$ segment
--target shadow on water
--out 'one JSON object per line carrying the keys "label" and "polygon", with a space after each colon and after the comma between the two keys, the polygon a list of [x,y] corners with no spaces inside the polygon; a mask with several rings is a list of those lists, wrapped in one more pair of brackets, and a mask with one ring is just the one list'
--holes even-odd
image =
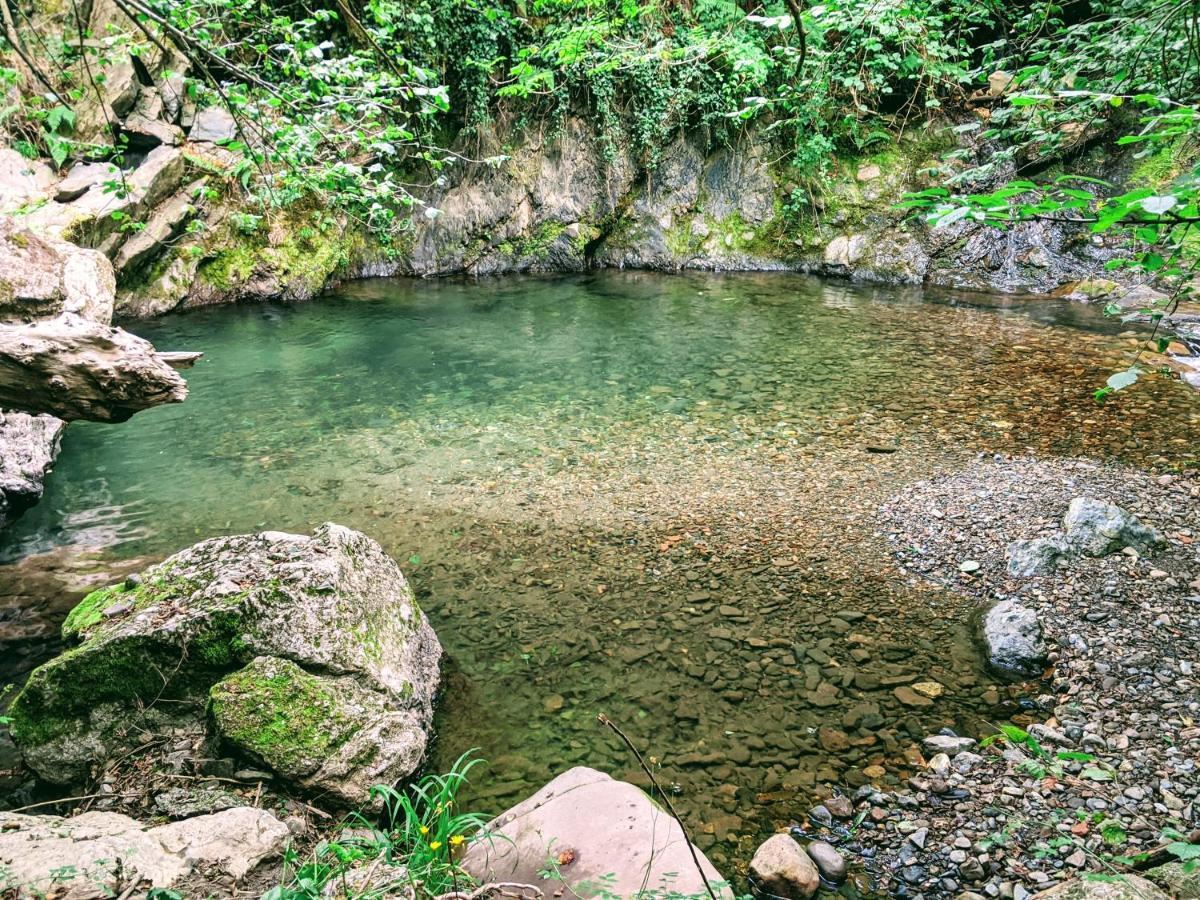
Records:
{"label": "shadow on water", "polygon": [[903,775],[911,741],[943,726],[972,730],[1020,695],[983,672],[961,597],[910,580],[896,568],[873,516],[880,503],[916,479],[969,464],[978,452],[1083,455],[1160,466],[1162,446],[1179,447],[1175,462],[1194,462],[1199,397],[1178,383],[1152,378],[1119,404],[1096,408],[1090,392],[1126,358],[1132,338],[1090,308],[1044,299],[1013,300],[826,283],[791,275],[679,276],[605,272],[571,278],[361,282],[312,304],[203,309],[134,326],[162,349],[203,349],[186,404],[146,412],[119,426],[72,424],[44,500],[3,537],[0,596],[3,678],[15,679],[54,649],[58,622],[85,591],[205,537],[265,528],[302,530],[331,519],[376,536],[408,572],[450,656],[433,765],[444,766],[465,748],[480,747],[493,764],[469,800],[497,811],[568,766],[585,763],[640,782],[632,761],[594,719],[606,713],[646,749],[718,865],[756,834],[796,820],[825,785]]}

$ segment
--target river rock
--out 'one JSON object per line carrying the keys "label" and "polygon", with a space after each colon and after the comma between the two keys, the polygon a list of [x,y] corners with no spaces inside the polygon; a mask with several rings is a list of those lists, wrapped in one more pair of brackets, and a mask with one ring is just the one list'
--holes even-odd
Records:
{"label": "river rock", "polygon": [[[642,891],[687,896],[707,894],[683,832],[673,817],[638,788],[590,768],[577,767],[562,773],[533,795],[487,824],[462,858],[463,869],[480,881],[515,882],[537,886],[548,896],[586,884],[603,884],[606,894],[618,897],[640,896]],[[733,893],[699,849],[691,848],[716,896],[730,899]],[[551,859],[559,877],[542,877]]]}
{"label": "river rock", "polygon": [[835,884],[840,884],[846,880],[847,874],[847,867],[845,861],[839,852],[829,843],[822,841],[813,841],[806,846],[805,852],[816,866],[822,878]]}
{"label": "river rock", "polygon": [[1033,900],[1169,900],[1169,896],[1152,883],[1139,876],[1126,873],[1117,876],[1111,880],[1074,879],[1033,895]]}
{"label": "river rock", "polygon": [[1098,557],[1118,552],[1127,547],[1131,547],[1142,553],[1149,552],[1164,543],[1165,539],[1159,531],[1144,524],[1128,511],[1114,504],[1092,498],[1078,497],[1071,501],[1063,522],[1067,542],[1079,552],[1089,556]]}
{"label": "river rock", "polygon": [[[395,773],[417,759],[431,720],[441,649],[399,568],[371,538],[337,524],[324,524],[309,536],[276,532],[216,538],[199,543],[142,572],[139,577],[89,594],[65,619],[62,635],[72,648],[35,670],[12,704],[12,731],[30,767],[45,780],[60,784],[84,778],[92,764],[128,745],[130,732],[162,717],[202,718],[211,688],[241,669],[215,693],[229,705],[224,734],[231,743],[305,782],[322,772],[318,785],[331,790],[335,773],[346,777],[345,797],[361,795],[360,778],[372,771]],[[371,721],[341,722],[335,735],[322,735],[327,764],[311,774],[289,750],[311,750],[307,729],[329,725],[334,704],[294,715],[294,688],[310,699],[334,689],[346,692],[336,710]],[[258,753],[262,747],[236,728],[237,719],[252,720],[232,695],[243,688],[265,705],[252,719],[277,730],[279,753]],[[349,765],[341,754],[353,743],[392,755]],[[257,657],[278,657],[297,668],[272,667]],[[321,679],[299,677],[298,668]]]}
{"label": "river rock", "polygon": [[863,256],[866,251],[867,240],[865,236],[860,234],[836,236],[826,247],[823,256],[825,264],[847,268],[858,262]]}
{"label": "river rock", "polygon": [[288,828],[269,811],[250,807],[240,807],[151,828],[118,813],[93,811],[71,818],[0,813],[0,885],[17,885],[17,898],[53,896],[62,900],[86,900],[115,897],[136,878],[146,887],[166,888],[197,870],[239,879],[260,862],[280,855],[290,835]]}
{"label": "river rock", "polygon": [[758,847],[750,863],[749,872],[752,884],[760,895],[769,895],[787,900],[802,900],[815,894],[821,885],[817,866],[797,841],[787,834],[775,834]]}
{"label": "river rock", "polygon": [[58,454],[61,436],[65,423],[54,417],[46,415],[35,416],[19,412],[0,412],[0,527],[15,519],[20,513],[37,502],[43,493],[45,479]]}
{"label": "river rock", "polygon": [[989,610],[983,621],[983,635],[990,665],[1003,673],[1024,677],[1036,675],[1044,668],[1047,652],[1041,626],[1034,612],[1012,600],[1006,600],[998,603]]}
{"label": "river rock", "polygon": [[1010,543],[1006,551],[1008,573],[1015,577],[1028,577],[1053,574],[1062,562],[1072,556],[1071,549],[1061,537],[1018,540]]}

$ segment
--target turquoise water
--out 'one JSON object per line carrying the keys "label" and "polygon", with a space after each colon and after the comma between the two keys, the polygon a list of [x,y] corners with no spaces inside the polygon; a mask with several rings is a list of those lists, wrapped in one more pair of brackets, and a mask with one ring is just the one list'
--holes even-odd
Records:
{"label": "turquoise water", "polygon": [[[361,282],[311,304],[203,309],[132,326],[163,350],[203,350],[186,404],[143,412],[124,425],[73,424],[43,501],[3,537],[0,573],[0,632],[11,678],[53,648],[48,636],[84,590],[208,536],[267,528],[303,531],[330,519],[371,533],[402,563],[450,655],[434,765],[474,745],[495,764],[476,786],[475,802],[495,812],[570,764],[587,764],[638,777],[618,745],[594,721],[602,711],[624,726],[658,762],[718,863],[737,844],[803,812],[824,783],[857,781],[868,765],[903,775],[903,748],[931,727],[971,728],[1020,693],[984,674],[966,628],[963,600],[900,577],[871,517],[878,504],[914,479],[968,463],[979,452],[1084,455],[1145,465],[1194,462],[1200,395],[1168,379],[1149,379],[1117,404],[1097,408],[1089,395],[1128,355],[1137,337],[1083,306],[832,284],[792,275],[711,276],[599,273],[575,278]],[[923,679],[940,682],[946,694],[927,708],[901,704],[892,687]]]}

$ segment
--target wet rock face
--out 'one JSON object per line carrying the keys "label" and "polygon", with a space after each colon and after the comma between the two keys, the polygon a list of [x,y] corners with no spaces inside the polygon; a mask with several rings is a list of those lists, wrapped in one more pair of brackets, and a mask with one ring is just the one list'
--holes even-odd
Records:
{"label": "wet rock face", "polygon": [[1046,648],[1041,626],[1034,612],[1011,600],[1005,600],[995,605],[984,617],[983,632],[990,665],[1001,672],[1016,676],[1024,677],[1036,675],[1044,668],[1046,661]]}
{"label": "wet rock face", "polygon": [[4,885],[20,885],[22,890],[13,896],[32,897],[53,896],[73,900],[114,897],[137,878],[155,888],[166,888],[192,873],[202,870],[239,879],[260,862],[280,855],[290,835],[288,828],[268,810],[240,807],[151,828],[119,813],[93,811],[71,818],[0,813],[0,869]]}
{"label": "wet rock face", "polygon": [[0,528],[41,499],[45,479],[57,456],[61,436],[65,423],[49,415],[34,416],[17,412],[0,412]]}
{"label": "wet rock face", "polygon": [[[576,767],[556,777],[539,791],[490,822],[471,845],[461,861],[465,870],[479,880],[533,884],[549,895],[585,884],[603,884],[605,893],[622,898],[649,893],[676,896],[706,895],[706,889],[679,823],[638,788],[590,768]],[[721,899],[733,897],[725,882],[698,848],[694,850],[709,884]],[[548,858],[555,861],[560,878],[543,878]]]}
{"label": "wet rock face", "polygon": [[131,731],[167,716],[201,719],[211,690],[217,730],[231,747],[258,759],[302,785],[331,791],[348,802],[363,800],[373,777],[410,775],[423,755],[439,672],[440,646],[398,567],[371,538],[338,525],[325,524],[312,537],[275,532],[220,538],[199,543],[121,584],[89,594],[63,623],[63,638],[76,646],[34,671],[12,706],[12,731],[30,767],[45,780],[61,784],[85,777],[91,764],[127,745]]}

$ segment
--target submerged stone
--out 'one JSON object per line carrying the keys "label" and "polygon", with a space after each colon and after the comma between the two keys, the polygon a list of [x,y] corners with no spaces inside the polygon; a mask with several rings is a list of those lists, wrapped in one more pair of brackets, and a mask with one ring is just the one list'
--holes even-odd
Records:
{"label": "submerged stone", "polygon": [[[91,593],[66,617],[62,637],[76,646],[35,670],[12,704],[12,732],[30,767],[47,782],[66,783],[87,776],[90,765],[128,745],[132,731],[182,717],[193,721],[202,714],[211,686],[258,657],[278,657],[297,667],[339,678],[355,698],[347,707],[410,712],[412,726],[424,732],[430,724],[441,649],[401,572],[373,539],[342,526],[326,523],[312,537],[276,532],[217,538],[196,545],[143,572],[139,578]],[[375,694],[369,705],[362,692]]]}

